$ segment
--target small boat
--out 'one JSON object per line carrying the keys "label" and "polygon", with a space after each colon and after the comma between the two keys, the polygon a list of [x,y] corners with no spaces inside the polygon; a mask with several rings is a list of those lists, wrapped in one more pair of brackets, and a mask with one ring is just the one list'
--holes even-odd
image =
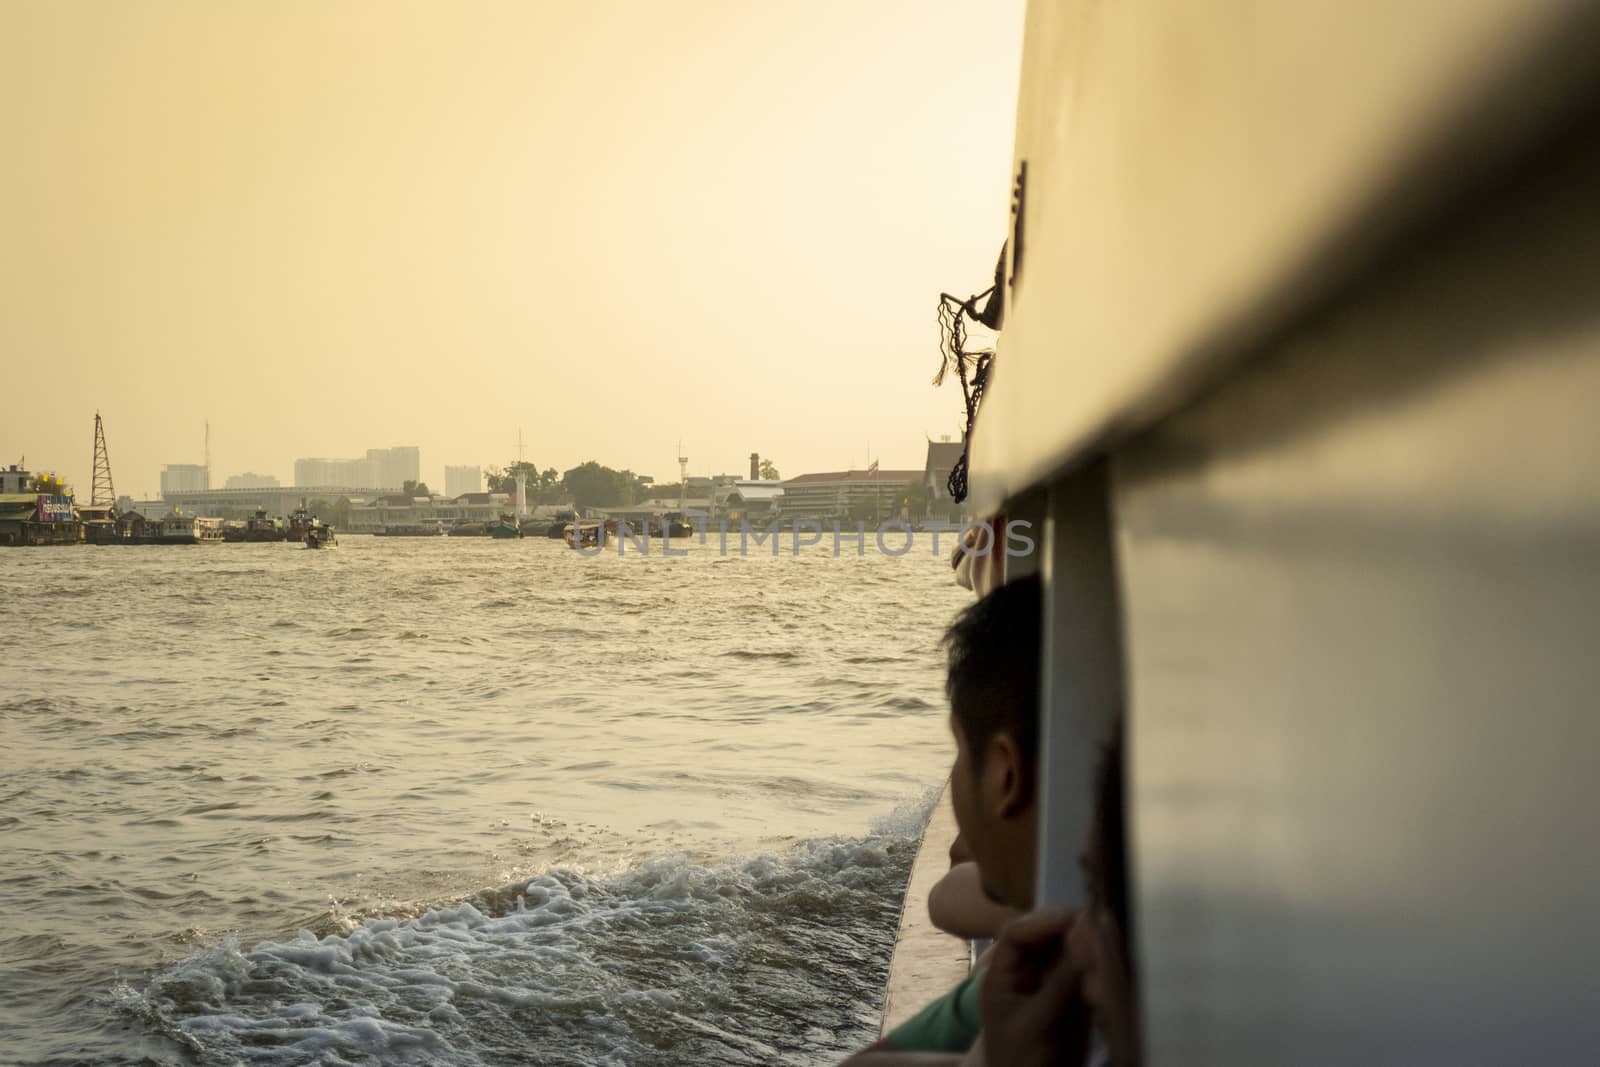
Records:
{"label": "small boat", "polygon": [[519,519],[514,514],[502,513],[497,521],[489,526],[488,531],[490,536],[499,539],[505,539],[520,538],[524,536]]}
{"label": "small boat", "polygon": [[681,538],[691,536],[694,532],[693,526],[687,522],[684,513],[680,511],[664,513],[661,517],[663,535],[672,538]]}
{"label": "small boat", "polygon": [[488,525],[484,523],[459,522],[448,529],[448,537],[481,537],[490,535]]}
{"label": "small boat", "polygon": [[577,521],[577,516],[575,511],[571,509],[563,509],[555,512],[554,518],[545,531],[546,537],[550,539],[563,539],[568,525]]}
{"label": "small boat", "polygon": [[305,547],[309,549],[323,549],[337,547],[337,542],[333,527],[319,522],[308,528],[305,538]]}
{"label": "small boat", "polygon": [[607,541],[616,535],[617,529],[615,519],[602,522],[570,522],[563,527],[563,538],[569,548],[603,548]]}

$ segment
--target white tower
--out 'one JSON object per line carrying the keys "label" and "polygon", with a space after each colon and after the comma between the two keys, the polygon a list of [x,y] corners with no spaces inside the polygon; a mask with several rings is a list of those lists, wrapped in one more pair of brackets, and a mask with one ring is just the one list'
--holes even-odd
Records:
{"label": "white tower", "polygon": [[688,457],[683,454],[683,448],[681,438],[678,444],[678,462],[680,466],[680,501],[679,514],[682,518],[686,502]]}

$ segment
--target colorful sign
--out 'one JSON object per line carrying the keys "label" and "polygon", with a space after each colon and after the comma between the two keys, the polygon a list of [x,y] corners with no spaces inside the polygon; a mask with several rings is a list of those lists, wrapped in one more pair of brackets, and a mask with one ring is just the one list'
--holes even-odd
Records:
{"label": "colorful sign", "polygon": [[54,522],[69,522],[73,520],[73,503],[71,497],[55,495],[41,495],[37,497],[36,521],[41,523]]}

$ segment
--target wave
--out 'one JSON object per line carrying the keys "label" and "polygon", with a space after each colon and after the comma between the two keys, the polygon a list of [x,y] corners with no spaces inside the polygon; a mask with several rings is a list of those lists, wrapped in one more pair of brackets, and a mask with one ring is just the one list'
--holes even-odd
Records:
{"label": "wave", "polygon": [[663,855],[607,880],[562,868],[502,886],[410,919],[368,918],[344,932],[261,943],[246,951],[233,939],[205,948],[152,976],[142,990],[119,982],[110,999],[120,1015],[209,1063],[265,1064],[490,1063],[640,1064],[830,1062],[872,1038],[902,895],[925,803],[900,810],[863,837],[814,839],[787,851],[708,866],[681,854]]}

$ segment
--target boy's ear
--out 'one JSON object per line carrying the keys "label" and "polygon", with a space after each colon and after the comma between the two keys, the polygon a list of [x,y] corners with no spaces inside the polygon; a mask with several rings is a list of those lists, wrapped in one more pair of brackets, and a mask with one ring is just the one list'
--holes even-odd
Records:
{"label": "boy's ear", "polygon": [[986,796],[992,810],[1002,817],[1013,818],[1025,812],[1032,802],[1029,768],[1024,766],[1021,749],[1011,735],[999,730],[991,737],[988,745],[984,768]]}

